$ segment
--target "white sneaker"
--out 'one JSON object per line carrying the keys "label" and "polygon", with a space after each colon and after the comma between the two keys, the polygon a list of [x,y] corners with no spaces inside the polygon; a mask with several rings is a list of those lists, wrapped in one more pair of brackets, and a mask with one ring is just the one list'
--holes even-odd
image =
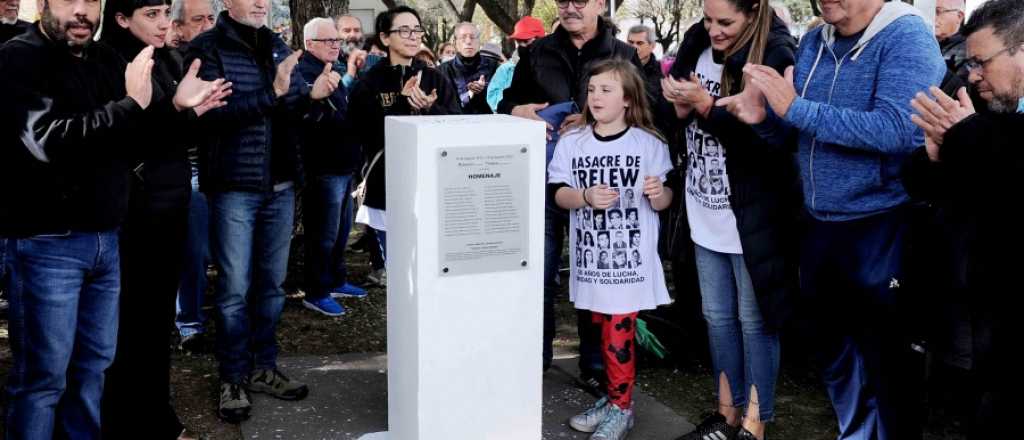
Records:
{"label": "white sneaker", "polygon": [[596,432],[590,437],[590,440],[621,440],[625,438],[633,427],[635,422],[634,414],[631,409],[621,409],[612,403],[608,405],[607,415],[597,428]]}
{"label": "white sneaker", "polygon": [[612,405],[610,405],[606,396],[596,402],[594,406],[582,413],[572,417],[569,421],[569,426],[578,431],[588,433],[593,433],[597,428],[605,419]]}

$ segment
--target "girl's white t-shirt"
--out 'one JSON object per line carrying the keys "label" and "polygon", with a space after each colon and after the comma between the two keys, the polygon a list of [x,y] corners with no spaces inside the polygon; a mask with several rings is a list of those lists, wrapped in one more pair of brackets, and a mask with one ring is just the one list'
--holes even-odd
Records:
{"label": "girl's white t-shirt", "polygon": [[[687,170],[685,182],[685,199],[688,221],[691,232],[691,239],[698,245],[719,253],[743,254],[737,227],[737,222],[729,201],[730,187],[726,167],[726,149],[715,136],[702,130],[695,119],[686,129],[687,157]],[[720,94],[723,65],[714,62],[711,47],[702,53],[698,60],[695,72],[700,82],[711,95],[717,98]]]}
{"label": "girl's white t-shirt", "polygon": [[604,183],[620,194],[618,200],[607,210],[597,210],[587,206],[570,212],[570,297],[576,308],[609,314],[622,314],[655,308],[670,301],[657,248],[660,226],[658,214],[643,194],[645,176],[655,176],[664,181],[672,166],[667,145],[655,136],[642,129],[631,128],[619,138],[600,142],[590,126],[566,134],[559,141],[548,169],[550,184],[566,184],[576,190]]}

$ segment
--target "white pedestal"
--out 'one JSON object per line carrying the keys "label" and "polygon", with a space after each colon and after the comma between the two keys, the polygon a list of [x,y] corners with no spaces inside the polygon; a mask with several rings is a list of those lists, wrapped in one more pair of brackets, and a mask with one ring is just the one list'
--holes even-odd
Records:
{"label": "white pedestal", "polygon": [[[388,323],[388,399],[389,440],[539,440],[541,436],[542,384],[543,221],[545,182],[545,124],[502,115],[485,116],[397,117],[386,120]],[[520,214],[504,223],[494,217],[502,212]],[[494,156],[496,151],[512,151],[504,159]],[[473,183],[458,189],[460,179]],[[483,154],[466,161],[475,150]],[[514,174],[516,185],[506,185]]]}

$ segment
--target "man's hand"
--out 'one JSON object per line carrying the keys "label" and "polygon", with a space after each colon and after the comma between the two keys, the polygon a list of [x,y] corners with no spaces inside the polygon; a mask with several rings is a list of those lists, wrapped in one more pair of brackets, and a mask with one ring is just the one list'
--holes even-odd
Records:
{"label": "man's hand", "polygon": [[126,95],[134,100],[141,108],[146,109],[150,104],[152,97],[152,83],[151,76],[154,63],[152,59],[154,48],[153,46],[148,46],[139,52],[132,62],[127,65],[125,73],[125,83]]}
{"label": "man's hand", "polygon": [[510,113],[513,116],[545,122],[547,135],[547,139],[551,140],[551,134],[554,130],[554,127],[544,119],[537,115],[537,112],[549,106],[548,102],[541,104],[524,104],[513,107]]}
{"label": "man's hand", "polygon": [[277,67],[276,74],[273,85],[275,96],[279,98],[285,95],[288,91],[290,87],[292,73],[302,53],[302,50],[297,50],[280,63]]}
{"label": "man's hand", "polygon": [[749,125],[762,123],[767,117],[767,111],[764,96],[759,88],[751,83],[749,83],[740,94],[720,99],[716,102],[716,106],[724,107],[739,120]]}
{"label": "man's hand", "polygon": [[357,78],[359,70],[362,68],[365,63],[367,56],[367,52],[360,49],[356,49],[349,54],[347,64],[347,75],[353,78]]}
{"label": "man's hand", "polygon": [[946,131],[964,119],[976,112],[972,102],[965,88],[960,88],[957,93],[958,99],[954,100],[937,87],[932,86],[929,91],[936,99],[929,98],[924,92],[919,92],[910,103],[917,113],[911,116],[911,121],[924,130],[926,138],[926,145],[929,157],[933,161],[939,161],[939,149],[943,142]]}
{"label": "man's hand", "polygon": [[341,78],[340,74],[334,71],[333,70],[333,63],[326,63],[323,71],[316,79],[310,92],[311,99],[316,100],[324,99],[334,93],[338,88]]}
{"label": "man's hand", "polygon": [[794,67],[792,66],[786,68],[784,75],[780,75],[771,67],[760,65],[749,64],[742,69],[748,77],[748,86],[753,85],[760,90],[776,115],[784,118],[798,94],[793,83]]}
{"label": "man's hand", "polygon": [[479,79],[475,81],[468,83],[467,86],[472,94],[475,95],[485,91],[487,86],[487,82],[484,76],[482,74]]}
{"label": "man's hand", "polygon": [[618,199],[618,193],[605,184],[600,184],[584,189],[583,193],[585,201],[590,203],[588,204],[595,209],[607,209],[611,207],[614,202]]}

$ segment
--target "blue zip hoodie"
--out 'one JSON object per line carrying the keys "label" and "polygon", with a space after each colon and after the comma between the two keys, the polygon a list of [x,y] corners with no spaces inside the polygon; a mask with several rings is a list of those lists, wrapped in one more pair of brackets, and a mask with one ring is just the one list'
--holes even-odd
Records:
{"label": "blue zip hoodie", "polygon": [[945,65],[933,33],[914,7],[896,1],[885,3],[850,51],[839,58],[831,49],[837,35],[835,27],[827,24],[812,31],[804,37],[798,49],[794,80],[798,95],[785,116],[785,124],[799,130],[799,162],[803,183],[805,204],[811,215],[821,220],[840,221],[861,218],[890,210],[908,202],[909,198],[899,178],[901,164],[910,153],[924,143],[923,132],[912,123],[910,102],[915,94],[941,82],[945,71]]}

